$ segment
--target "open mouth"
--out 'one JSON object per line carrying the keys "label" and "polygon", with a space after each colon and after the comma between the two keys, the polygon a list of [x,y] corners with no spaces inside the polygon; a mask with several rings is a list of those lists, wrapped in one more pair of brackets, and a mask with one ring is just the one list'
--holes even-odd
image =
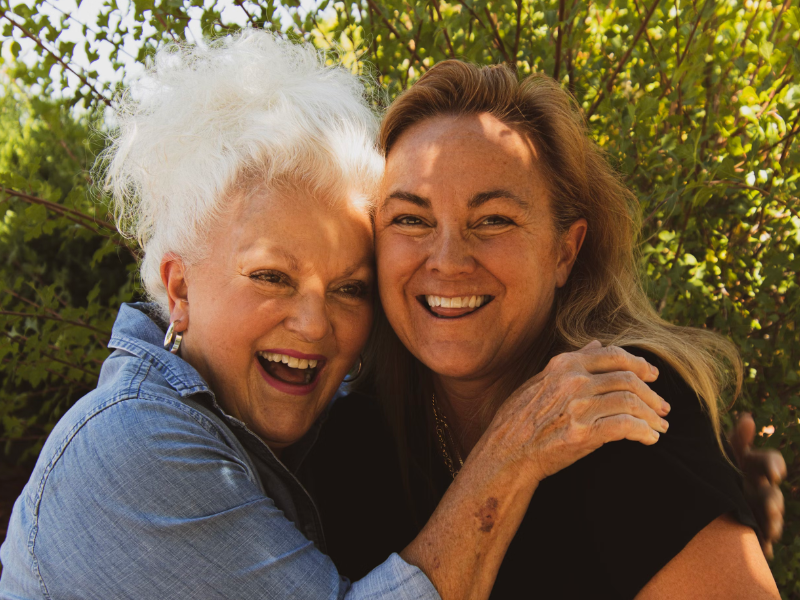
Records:
{"label": "open mouth", "polygon": [[451,319],[459,318],[473,313],[481,309],[492,301],[495,297],[488,295],[477,295],[458,297],[448,297],[432,295],[417,296],[418,301],[429,313],[438,318]]}
{"label": "open mouth", "polygon": [[257,360],[267,375],[281,383],[293,386],[303,387],[315,383],[325,363],[324,359],[303,359],[285,354],[272,352],[257,352]]}

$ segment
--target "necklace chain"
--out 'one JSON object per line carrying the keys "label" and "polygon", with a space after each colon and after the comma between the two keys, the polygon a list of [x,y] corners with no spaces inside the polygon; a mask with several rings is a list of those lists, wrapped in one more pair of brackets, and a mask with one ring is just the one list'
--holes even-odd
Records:
{"label": "necklace chain", "polygon": [[[457,447],[446,417],[437,404],[434,392],[432,395],[432,405],[438,443],[441,454],[445,465],[454,479],[464,464]],[[458,464],[456,469],[453,459],[448,451],[448,440]]]}

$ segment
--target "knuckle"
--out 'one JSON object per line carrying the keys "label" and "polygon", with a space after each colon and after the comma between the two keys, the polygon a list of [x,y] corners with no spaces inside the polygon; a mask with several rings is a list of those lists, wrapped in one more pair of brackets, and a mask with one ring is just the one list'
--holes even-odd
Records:
{"label": "knuckle", "polygon": [[623,349],[617,346],[607,346],[606,349],[607,353],[613,358],[617,360],[621,360],[625,358],[628,354]]}
{"label": "knuckle", "polygon": [[640,400],[638,396],[632,392],[628,391],[622,392],[622,397],[626,407],[627,411],[630,413],[636,412],[639,408],[639,404]]}
{"label": "knuckle", "polygon": [[623,381],[627,386],[632,387],[636,385],[638,378],[633,372],[629,371],[624,371],[622,374]]}

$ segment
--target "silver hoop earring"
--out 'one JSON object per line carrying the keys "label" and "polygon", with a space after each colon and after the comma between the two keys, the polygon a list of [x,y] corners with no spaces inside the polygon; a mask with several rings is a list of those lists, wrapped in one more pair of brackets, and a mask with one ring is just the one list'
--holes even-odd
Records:
{"label": "silver hoop earring", "polygon": [[173,354],[177,355],[179,352],[183,337],[181,333],[175,333],[175,322],[171,322],[165,336],[163,344],[164,349],[169,351]]}
{"label": "silver hoop earring", "polygon": [[[360,377],[362,373],[363,367],[363,360],[361,356],[359,357],[357,365],[353,367],[349,373],[345,376],[344,382],[349,383],[356,381]],[[355,374],[352,373],[355,371]]]}

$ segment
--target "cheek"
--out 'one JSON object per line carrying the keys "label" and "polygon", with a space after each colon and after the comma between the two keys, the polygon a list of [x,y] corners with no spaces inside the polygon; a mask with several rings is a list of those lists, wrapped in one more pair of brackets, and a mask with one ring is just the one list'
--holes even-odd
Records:
{"label": "cheek", "polygon": [[376,261],[378,273],[378,283],[381,299],[385,302],[391,302],[394,297],[402,296],[404,283],[409,279],[419,265],[425,259],[420,254],[419,243],[406,236],[385,233],[378,240],[376,247]]}
{"label": "cheek", "polygon": [[354,361],[367,341],[372,326],[373,314],[372,305],[365,302],[365,306],[341,311],[335,317],[335,328],[338,348],[343,358],[348,364]]}

